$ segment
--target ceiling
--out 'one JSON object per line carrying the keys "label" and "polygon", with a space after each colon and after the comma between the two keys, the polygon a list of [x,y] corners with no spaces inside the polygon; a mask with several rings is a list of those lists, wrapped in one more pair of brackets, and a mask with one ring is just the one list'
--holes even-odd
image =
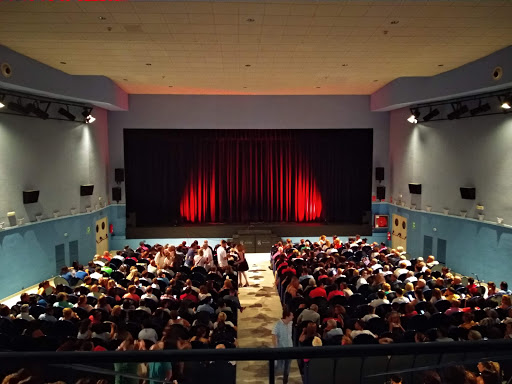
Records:
{"label": "ceiling", "polygon": [[406,76],[431,76],[461,66],[512,44],[512,1],[464,1],[302,1],[232,2],[120,1],[93,2],[89,1],[0,1],[0,44],[69,74],[107,76],[129,93],[156,94],[298,94],[370,94],[394,79]]}

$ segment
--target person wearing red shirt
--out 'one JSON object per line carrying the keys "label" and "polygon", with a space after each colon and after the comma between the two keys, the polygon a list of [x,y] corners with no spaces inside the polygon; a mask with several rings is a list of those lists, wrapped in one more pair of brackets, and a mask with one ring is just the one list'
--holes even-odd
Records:
{"label": "person wearing red shirt", "polygon": [[336,288],[332,291],[330,292],[327,298],[328,302],[329,301],[335,296],[344,296],[344,292],[340,291],[338,286],[336,283],[335,286]]}
{"label": "person wearing red shirt", "polygon": [[189,300],[193,302],[194,303],[198,303],[198,297],[192,293],[192,289],[191,288],[187,288],[184,293],[180,296],[180,298],[183,302],[185,300]]}
{"label": "person wearing red shirt", "polygon": [[136,289],[135,285],[130,285],[128,288],[128,293],[123,296],[123,299],[127,299],[125,298],[131,299],[137,302],[141,301],[140,300],[140,296],[136,294]]}
{"label": "person wearing red shirt", "polygon": [[474,282],[474,279],[470,277],[468,280],[467,290],[471,296],[478,296],[478,288]]}
{"label": "person wearing red shirt", "polygon": [[310,291],[309,296],[310,298],[321,297],[327,298],[326,290],[324,288],[322,283],[320,281],[318,285],[318,287]]}
{"label": "person wearing red shirt", "polygon": [[289,266],[288,266],[282,270],[282,274],[284,275],[288,272],[292,272],[295,276],[296,275],[296,271],[293,267]]}

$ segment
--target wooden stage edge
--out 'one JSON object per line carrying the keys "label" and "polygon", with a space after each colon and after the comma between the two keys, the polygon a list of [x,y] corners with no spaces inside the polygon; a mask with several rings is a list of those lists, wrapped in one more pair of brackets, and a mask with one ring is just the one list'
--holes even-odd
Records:
{"label": "wooden stage edge", "polygon": [[334,235],[341,236],[353,236],[357,234],[364,236],[371,236],[372,229],[370,224],[357,225],[351,224],[297,223],[269,223],[237,224],[218,224],[196,225],[192,225],[169,227],[126,227],[126,239],[141,239],[186,238],[231,238],[240,231],[250,231],[256,233],[270,230],[273,234],[283,238],[290,237],[310,237],[324,235],[330,237]]}

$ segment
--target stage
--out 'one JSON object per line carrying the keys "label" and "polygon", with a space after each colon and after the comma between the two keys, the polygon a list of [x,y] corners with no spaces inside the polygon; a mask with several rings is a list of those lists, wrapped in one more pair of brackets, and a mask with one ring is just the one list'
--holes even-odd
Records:
{"label": "stage", "polygon": [[220,238],[232,239],[234,235],[241,235],[271,233],[281,238],[292,237],[318,237],[326,234],[329,238],[333,235],[344,236],[352,236],[358,234],[362,236],[372,236],[372,228],[370,224],[355,225],[351,224],[305,223],[264,223],[234,224],[212,223],[214,224],[189,225],[166,227],[126,227],[126,239],[133,239],[170,238]]}

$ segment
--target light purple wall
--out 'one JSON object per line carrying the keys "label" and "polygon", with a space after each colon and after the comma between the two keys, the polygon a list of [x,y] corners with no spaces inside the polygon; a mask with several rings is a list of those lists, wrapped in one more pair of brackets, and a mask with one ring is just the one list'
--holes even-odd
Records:
{"label": "light purple wall", "polygon": [[81,102],[102,107],[107,109],[124,110],[128,109],[128,98],[126,93],[107,77],[101,76],[83,76],[71,75],[38,62],[0,45],[0,62],[10,64],[13,74],[7,78],[0,75],[0,88],[8,89],[55,98]]}
{"label": "light purple wall", "polygon": [[[388,134],[389,114],[385,112],[370,112],[370,96],[203,96],[173,95],[129,95],[129,110],[125,112],[109,111],[109,136],[111,175],[113,181],[114,168],[124,168],[123,139],[123,128],[182,129],[319,129],[374,128],[374,145],[372,150],[363,143],[357,143],[361,148],[361,155],[364,156],[365,151],[373,150],[373,159],[374,167],[380,166],[388,168]],[[338,150],[343,145],[354,145],[354,143],[333,143],[332,150]]]}
{"label": "light purple wall", "polygon": [[[387,111],[414,104],[457,97],[471,94],[482,93],[512,87],[512,45],[483,58],[447,72],[431,77],[410,77],[398,78],[371,95],[371,111]],[[503,69],[503,77],[497,81],[492,78],[493,70],[500,65]]]}

